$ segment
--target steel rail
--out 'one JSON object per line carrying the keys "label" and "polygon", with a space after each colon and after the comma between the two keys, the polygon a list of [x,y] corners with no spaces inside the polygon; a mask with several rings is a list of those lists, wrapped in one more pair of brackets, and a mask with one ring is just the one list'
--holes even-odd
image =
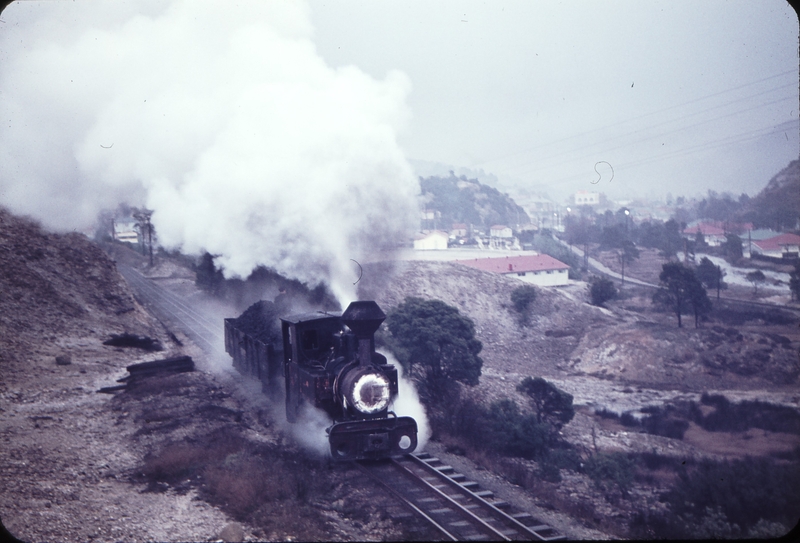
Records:
{"label": "steel rail", "polygon": [[145,277],[138,271],[132,268],[125,266],[125,270],[119,270],[125,275],[126,273],[134,279],[138,283],[153,292],[157,292],[160,298],[174,306],[191,318],[201,326],[211,333],[215,333],[217,323],[210,320],[203,314],[199,312],[193,307],[185,302],[177,295],[167,289],[158,285],[152,280]]}
{"label": "steel rail", "polygon": [[[466,481],[462,484],[457,480],[466,479],[462,474],[447,475],[446,471],[454,471],[451,466],[436,467],[430,464],[441,460],[423,453],[419,455],[413,454],[380,462],[357,462],[358,467],[392,493],[396,498],[449,539],[454,540],[474,540],[479,539],[503,541],[522,540],[555,541],[564,538],[549,526],[543,524],[522,511],[514,515],[500,509],[511,505],[501,500],[493,503],[482,497],[494,494],[489,490],[479,491],[470,488],[479,486],[477,482]],[[533,523],[527,526],[517,518],[529,518]]]}
{"label": "steel rail", "polygon": [[[459,503],[455,499],[410,470],[392,457],[391,462],[408,477],[411,477],[437,494],[448,503],[455,507],[462,515],[467,517],[469,520],[483,529],[490,532],[490,535],[494,536],[503,541],[511,541],[511,539],[501,532],[493,527]],[[412,461],[420,461],[412,455],[408,455],[404,458],[412,459]],[[440,479],[445,476],[440,472],[435,472],[435,475]],[[470,492],[459,485],[462,490],[470,494]]]}
{"label": "steel rail", "polygon": [[381,485],[405,505],[414,511],[418,515],[443,534],[449,541],[458,541],[458,538],[452,534],[421,509],[390,485],[383,479],[379,477],[368,469],[360,462],[354,462],[359,469]]}
{"label": "steel rail", "polygon": [[186,334],[198,343],[201,348],[210,353],[216,351],[215,345],[206,337],[210,335],[216,341],[221,341],[221,335],[212,329],[198,317],[196,312],[182,303],[178,303],[168,298],[172,294],[165,289],[155,284],[130,267],[122,265],[118,268],[125,279],[136,292],[143,303],[150,306],[164,317],[177,322]]}
{"label": "steel rail", "polygon": [[[499,517],[517,529],[539,540],[547,540],[553,538],[546,538],[507,513],[475,493],[471,493],[471,499],[478,501],[491,510]],[[420,458],[417,455],[411,454],[407,458],[430,473],[445,481],[453,488],[464,489],[464,487],[444,473]]]}

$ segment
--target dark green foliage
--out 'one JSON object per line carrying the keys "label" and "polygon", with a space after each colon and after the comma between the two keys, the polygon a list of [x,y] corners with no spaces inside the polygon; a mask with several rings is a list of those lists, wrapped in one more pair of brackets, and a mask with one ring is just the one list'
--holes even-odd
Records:
{"label": "dark green foliage", "polygon": [[729,261],[734,262],[742,258],[743,254],[742,249],[742,241],[740,237],[734,234],[726,234],[726,240],[721,246],[724,254],[725,254]]}
{"label": "dark green foliage", "polygon": [[617,290],[612,281],[606,278],[595,278],[591,283],[590,295],[591,297],[591,304],[597,306],[602,306],[605,302],[615,298],[617,294]]}
{"label": "dark green foliage", "polygon": [[681,315],[693,310],[695,317],[695,324],[698,325],[699,317],[708,313],[712,307],[707,297],[706,292],[691,269],[687,268],[680,263],[671,262],[663,264],[662,271],[659,276],[661,287],[653,296],[653,303],[675,313],[678,319],[678,326],[682,327]]}
{"label": "dark green foliage", "polygon": [[198,288],[207,292],[215,295],[219,293],[221,286],[224,281],[224,277],[221,271],[216,268],[213,259],[215,257],[207,252],[202,255],[196,267],[196,284]]}
{"label": "dark green foliage", "polygon": [[607,490],[614,485],[625,495],[633,482],[634,476],[635,462],[622,453],[601,453],[591,456],[584,464],[584,470],[589,477],[601,488]]}
{"label": "dark green foliage", "polygon": [[792,295],[793,300],[800,300],[800,259],[794,265],[794,270],[790,274],[790,288]]}
{"label": "dark green foliage", "polygon": [[664,225],[663,237],[660,241],[660,246],[655,248],[660,249],[660,254],[666,257],[670,257],[674,256],[683,244],[683,239],[681,235],[680,226],[674,219],[669,219]]}
{"label": "dark green foliage", "polygon": [[746,274],[746,279],[753,284],[754,288],[754,293],[758,294],[757,293],[757,289],[759,284],[763,284],[766,280],[766,276],[764,274],[761,270],[756,270]]}
{"label": "dark green foliage", "polygon": [[426,300],[419,298],[409,297],[387,315],[386,324],[392,337],[388,344],[409,375],[417,380],[424,397],[429,401],[436,403],[448,399],[441,392],[451,389],[453,380],[472,386],[477,385],[481,374],[482,361],[478,354],[482,348],[481,342],[475,338],[475,329],[472,320],[460,314],[457,308],[450,306],[439,300]]}
{"label": "dark green foliage", "polygon": [[800,161],[794,160],[785,168],[771,179],[765,188],[756,196],[744,202],[744,217],[754,223],[756,227],[768,227],[779,231],[795,228],[800,208]]}
{"label": "dark green foliage", "polygon": [[762,519],[792,526],[798,522],[798,507],[797,490],[800,486],[800,471],[797,464],[780,464],[764,458],[749,458],[730,462],[701,461],[693,470],[681,470],[679,479],[673,488],[663,496],[673,514],[688,519],[694,519],[697,524],[702,524],[702,517],[697,519],[697,513],[708,507],[719,510],[727,522],[737,524],[745,531],[756,525]]}
{"label": "dark green foliage", "polygon": [[554,385],[540,377],[527,377],[517,386],[517,391],[529,397],[539,423],[546,422],[558,430],[574,417],[575,412],[572,404],[573,396],[559,389]]}
{"label": "dark green foliage", "polygon": [[792,407],[777,405],[759,401],[744,401],[734,404],[722,395],[711,395],[704,393],[701,397],[701,404],[715,407],[715,411],[703,416],[699,409],[693,412],[692,420],[708,431],[745,431],[750,428],[758,428],[770,431],[791,433],[800,435],[800,411]]}
{"label": "dark green foliage", "polygon": [[510,298],[514,308],[518,313],[523,314],[529,310],[531,305],[536,301],[537,291],[535,287],[531,285],[524,285],[514,289],[511,294]]}
{"label": "dark green foliage", "polygon": [[579,271],[582,266],[581,258],[565,246],[560,243],[544,230],[536,236],[532,244],[532,249],[544,254],[548,255],[570,266],[568,273],[570,279],[580,279]]}
{"label": "dark green foliage", "polygon": [[635,427],[640,425],[639,421],[629,412],[624,412],[620,417],[620,421],[623,426],[630,427]]}
{"label": "dark green foliage", "polygon": [[719,293],[721,289],[727,289],[728,285],[722,280],[725,275],[725,271],[721,269],[721,267],[714,265],[712,261],[707,257],[703,257],[698,267],[696,268],[695,273],[699,281],[704,284],[708,289],[717,289],[717,297],[719,300]]}
{"label": "dark green foliage", "polygon": [[423,197],[429,198],[427,208],[439,211],[441,215],[436,224],[425,225],[428,227],[449,230],[453,223],[464,223],[472,225],[487,232],[491,225],[502,224],[514,227],[518,224],[528,224],[530,220],[526,212],[508,196],[487,185],[482,184],[476,179],[468,179],[464,176],[456,177],[452,172],[449,177],[434,176],[420,179],[420,186]]}
{"label": "dark green foliage", "polygon": [[[647,433],[675,439],[682,439],[690,423],[686,420],[675,416],[674,409],[669,405],[662,408],[651,408],[648,415],[641,420],[641,425]],[[648,408],[644,408],[642,412],[648,412]]]}
{"label": "dark green foliage", "polygon": [[545,452],[551,440],[551,428],[546,424],[539,422],[535,416],[521,414],[515,402],[509,399],[504,399],[492,403],[490,407],[488,417],[492,434],[494,434],[492,441],[500,452],[507,455],[528,458],[535,458]]}
{"label": "dark green foliage", "polygon": [[615,225],[603,227],[600,237],[600,245],[602,249],[622,248],[624,243],[627,239],[627,233],[623,225],[615,224]]}
{"label": "dark green foliage", "polygon": [[520,326],[525,326],[529,324],[531,308],[536,299],[537,291],[535,287],[531,285],[524,285],[514,289],[511,294],[510,298],[514,309],[518,314]]}

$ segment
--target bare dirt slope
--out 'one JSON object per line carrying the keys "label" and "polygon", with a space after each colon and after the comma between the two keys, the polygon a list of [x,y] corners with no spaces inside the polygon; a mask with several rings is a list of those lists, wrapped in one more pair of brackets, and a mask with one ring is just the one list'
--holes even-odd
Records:
{"label": "bare dirt slope", "polygon": [[[223,373],[210,373],[208,357],[180,333],[169,337],[162,325],[139,306],[110,258],[94,244],[78,234],[58,235],[42,231],[36,224],[0,211],[0,421],[3,454],[0,458],[0,520],[13,535],[25,541],[178,541],[430,539],[431,534],[393,521],[383,493],[368,484],[350,484],[356,475],[346,467],[331,465],[301,450],[278,421],[256,382]],[[192,355],[200,371],[146,379],[112,395],[97,393],[98,388],[116,384],[128,365],[179,354]],[[103,341],[124,332],[158,339],[166,350],[154,352],[105,346]],[[176,279],[185,290],[187,270],[162,262],[151,274]],[[122,246],[114,254],[128,263],[143,265],[143,259]]]}
{"label": "bare dirt slope", "polygon": [[[141,461],[140,451],[116,425],[119,419],[109,409],[110,396],[95,393],[99,387],[115,384],[115,379],[125,374],[125,365],[159,357],[165,354],[113,348],[101,344],[112,335],[126,332],[158,338],[167,346],[168,341],[159,326],[136,302],[112,263],[98,247],[79,234],[60,235],[44,232],[35,224],[0,210],[0,431],[4,451],[0,463],[0,518],[12,534],[27,541],[154,540],[206,540],[231,521],[226,515],[189,495],[142,494],[143,485],[132,486],[124,476]],[[70,364],[56,365],[56,356],[62,356]]]}

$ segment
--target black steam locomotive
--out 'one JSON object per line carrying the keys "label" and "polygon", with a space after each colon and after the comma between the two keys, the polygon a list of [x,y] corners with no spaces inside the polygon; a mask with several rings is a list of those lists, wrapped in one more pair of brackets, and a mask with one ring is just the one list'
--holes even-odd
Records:
{"label": "black steam locomotive", "polygon": [[290,422],[297,422],[304,403],[323,410],[335,423],[327,430],[332,458],[339,460],[375,459],[411,453],[417,446],[417,423],[412,417],[397,417],[390,408],[398,393],[397,369],[374,349],[374,334],[386,316],[374,301],[352,302],[344,313],[318,312],[280,318],[280,330],[277,329],[277,314],[269,302],[259,302],[236,319],[225,319],[225,348],[237,370],[261,379],[263,391],[273,395],[279,394],[279,382],[285,383],[286,418]]}

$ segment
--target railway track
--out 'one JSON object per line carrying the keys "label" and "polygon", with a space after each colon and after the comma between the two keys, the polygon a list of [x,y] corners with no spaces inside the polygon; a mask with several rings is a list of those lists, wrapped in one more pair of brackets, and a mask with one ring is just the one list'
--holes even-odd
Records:
{"label": "railway track", "polygon": [[528,513],[514,510],[511,504],[495,498],[493,492],[481,489],[477,481],[468,481],[463,474],[456,473],[454,469],[426,453],[387,460],[355,463],[359,468],[383,486],[417,515],[436,528],[445,540],[458,541],[553,541],[566,539],[552,528],[540,522]]}
{"label": "railway track", "polygon": [[213,321],[193,307],[177,295],[155,283],[130,266],[118,263],[118,270],[131,287],[137,300],[159,319],[168,331],[173,330],[180,330],[207,353],[212,353],[218,350],[223,343],[221,322]]}

